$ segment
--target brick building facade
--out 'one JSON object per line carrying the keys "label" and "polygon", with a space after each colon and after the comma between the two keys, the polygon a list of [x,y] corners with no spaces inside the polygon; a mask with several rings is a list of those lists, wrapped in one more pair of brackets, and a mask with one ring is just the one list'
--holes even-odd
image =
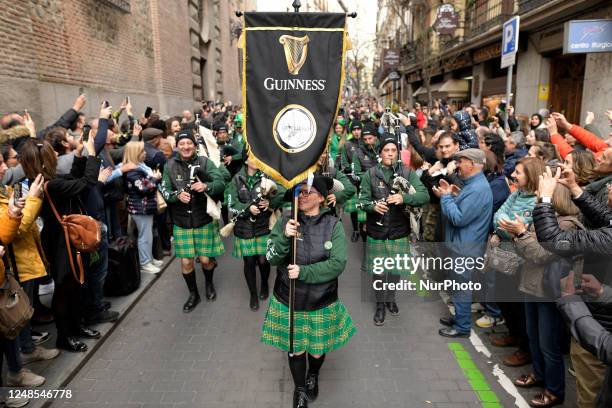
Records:
{"label": "brick building facade", "polygon": [[89,116],[96,115],[99,101],[107,98],[116,108],[126,95],[130,96],[136,112],[141,113],[147,105],[165,115],[177,113],[184,109],[197,107],[202,100],[230,100],[234,103],[240,103],[239,51],[235,48],[241,22],[234,14],[235,10],[253,10],[252,1],[235,0],[0,0],[0,112],[29,110],[36,122],[49,123],[70,106],[81,90],[87,94],[89,102],[84,112]]}

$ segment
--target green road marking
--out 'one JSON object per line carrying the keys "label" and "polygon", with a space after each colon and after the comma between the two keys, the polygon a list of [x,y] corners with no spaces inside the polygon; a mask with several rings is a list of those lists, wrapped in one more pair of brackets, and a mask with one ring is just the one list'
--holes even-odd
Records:
{"label": "green road marking", "polygon": [[457,362],[469,382],[472,389],[478,397],[482,404],[483,408],[503,408],[497,396],[494,391],[492,391],[484,375],[477,367],[469,353],[464,348],[462,344],[452,342],[454,343],[448,343],[448,347],[454,354]]}

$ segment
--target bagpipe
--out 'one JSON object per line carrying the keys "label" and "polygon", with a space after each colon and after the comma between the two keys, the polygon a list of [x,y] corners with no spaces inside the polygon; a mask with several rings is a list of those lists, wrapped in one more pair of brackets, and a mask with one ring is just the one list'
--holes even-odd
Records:
{"label": "bagpipe", "polygon": [[[229,223],[220,229],[221,236],[225,238],[229,236],[232,232],[238,219],[243,218],[248,214],[250,214],[248,218],[250,222],[255,223],[256,219],[249,212],[249,208],[253,205],[257,205],[264,199],[268,199],[276,195],[277,191],[277,186],[275,182],[268,178],[263,177],[260,182],[260,186],[256,187],[257,196],[250,201],[244,209],[236,213],[231,219]],[[277,219],[276,212],[272,211],[269,222],[269,227],[271,230]],[[230,207],[232,203],[228,203],[228,207]]]}
{"label": "bagpipe", "polygon": [[[404,141],[400,129],[400,117],[392,113],[390,108],[387,107],[381,118],[381,124],[387,133],[393,134],[396,138],[396,144],[398,147],[398,158],[397,162],[393,164],[392,168],[394,172],[389,193],[389,196],[399,193],[411,195],[416,193],[416,189],[411,184],[401,173],[401,170],[404,166],[402,160],[402,152],[404,145]],[[410,220],[412,231],[419,231],[419,223],[422,213],[422,208],[404,205],[403,212],[406,217]],[[375,224],[382,226],[385,218],[386,212]],[[374,205],[381,201],[386,203],[388,196],[383,199],[371,202]]]}

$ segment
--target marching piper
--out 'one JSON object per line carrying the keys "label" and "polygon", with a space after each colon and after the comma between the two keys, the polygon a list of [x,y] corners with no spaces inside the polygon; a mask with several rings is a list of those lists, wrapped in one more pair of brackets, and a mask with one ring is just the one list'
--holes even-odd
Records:
{"label": "marching piper", "polygon": [[329,192],[326,198],[326,204],[331,209],[333,214],[339,217],[342,215],[337,211],[339,207],[349,200],[353,199],[356,192],[356,188],[348,178],[334,167],[327,150],[320,156],[318,163],[318,168],[314,175],[320,175],[331,178],[341,183],[343,187],[342,191]]}
{"label": "marching piper", "polygon": [[196,278],[194,271],[194,257],[199,258],[205,278],[206,297],[210,302],[216,299],[216,293],[213,282],[213,273],[217,262],[212,258],[223,254],[224,248],[218,231],[212,218],[207,212],[207,195],[216,196],[223,192],[224,184],[220,172],[211,160],[196,154],[196,141],[191,131],[183,130],[176,136],[177,148],[177,155],[168,161],[164,170],[161,191],[167,203],[174,224],[173,228],[174,244],[176,256],[181,259],[181,265],[182,273],[189,291],[189,296],[183,308],[183,312],[191,312],[201,300],[197,287]]}
{"label": "marching piper", "polygon": [[[361,176],[371,168],[375,167],[378,163],[379,159],[377,152],[378,138],[378,134],[373,126],[369,126],[362,130],[362,135],[359,147],[353,155],[351,166],[351,171],[348,176],[356,185],[360,185],[361,181]],[[366,232],[363,224],[366,220],[366,214],[363,209],[358,207],[356,202],[355,207],[357,214],[357,220],[359,224],[359,230],[364,243],[366,239]],[[352,242],[356,242],[358,238],[353,234],[351,238]],[[348,205],[349,209],[352,207]]]}
{"label": "marching piper", "polygon": [[[340,168],[344,174],[355,176],[353,161],[353,157],[359,148],[361,141],[362,132],[363,128],[362,123],[358,121],[351,122],[350,130],[351,128],[352,139],[347,140],[345,144],[342,146],[340,154]],[[358,216],[358,211],[356,206],[357,200],[357,195],[355,195],[347,200],[344,207],[345,212],[350,213],[351,222],[353,230],[351,237],[351,242],[357,242],[359,237]],[[350,179],[354,186],[358,189],[359,183],[356,177]]]}
{"label": "marching piper", "polygon": [[[359,198],[359,204],[367,212],[366,270],[374,273],[373,277],[374,281],[380,280],[386,283],[390,282],[397,283],[400,275],[410,273],[410,271],[395,269],[380,271],[375,269],[375,258],[395,258],[399,254],[410,254],[410,223],[406,212],[407,206],[416,207],[422,206],[429,201],[429,194],[416,173],[398,162],[399,150],[396,138],[390,134],[385,134],[379,148],[381,163],[364,172],[361,178]],[[395,291],[386,289],[380,290],[375,290],[376,307],[374,322],[377,326],[384,325],[386,309],[393,315],[398,315],[399,311],[395,298]]]}
{"label": "marching piper", "polygon": [[[338,298],[338,277],[343,271],[347,262],[346,241],[342,224],[323,204],[333,184],[332,178],[314,175],[311,188],[305,184],[298,184],[298,221],[284,217],[276,223],[268,240],[266,256],[270,263],[277,266],[277,277],[263,326],[262,342],[290,352],[289,305],[290,280],[295,278],[293,340],[293,354],[289,354],[289,365],[295,385],[293,407],[306,408],[309,401],[314,401],[318,394],[318,375],[327,353],[346,344],[355,333],[356,329],[344,305]],[[291,240],[296,237],[297,264],[291,264]],[[292,195],[293,190],[288,190],[285,199]]]}
{"label": "marching piper", "polygon": [[[283,204],[283,194],[285,189],[267,177],[247,158],[245,164],[233,178],[227,188],[227,197],[228,207],[235,223],[233,228],[234,240],[232,255],[244,260],[244,275],[250,295],[249,305],[251,310],[255,311],[259,309],[259,300],[266,300],[269,295],[268,281],[270,273],[270,265],[266,258],[266,245],[270,231],[270,223],[273,212]],[[258,266],[261,276],[261,287],[258,298],[256,270]]]}

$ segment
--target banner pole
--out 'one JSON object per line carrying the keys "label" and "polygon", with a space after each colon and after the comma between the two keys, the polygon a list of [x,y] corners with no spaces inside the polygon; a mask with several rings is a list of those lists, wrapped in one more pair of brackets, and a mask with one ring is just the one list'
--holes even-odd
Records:
{"label": "banner pole", "polygon": [[[289,355],[293,357],[294,347],[294,311],[295,289],[295,279],[289,279]],[[294,186],[294,191],[292,205],[292,213],[293,219],[297,224],[298,218],[298,198],[300,190],[299,186]],[[292,264],[297,264],[297,234],[292,239]]]}

